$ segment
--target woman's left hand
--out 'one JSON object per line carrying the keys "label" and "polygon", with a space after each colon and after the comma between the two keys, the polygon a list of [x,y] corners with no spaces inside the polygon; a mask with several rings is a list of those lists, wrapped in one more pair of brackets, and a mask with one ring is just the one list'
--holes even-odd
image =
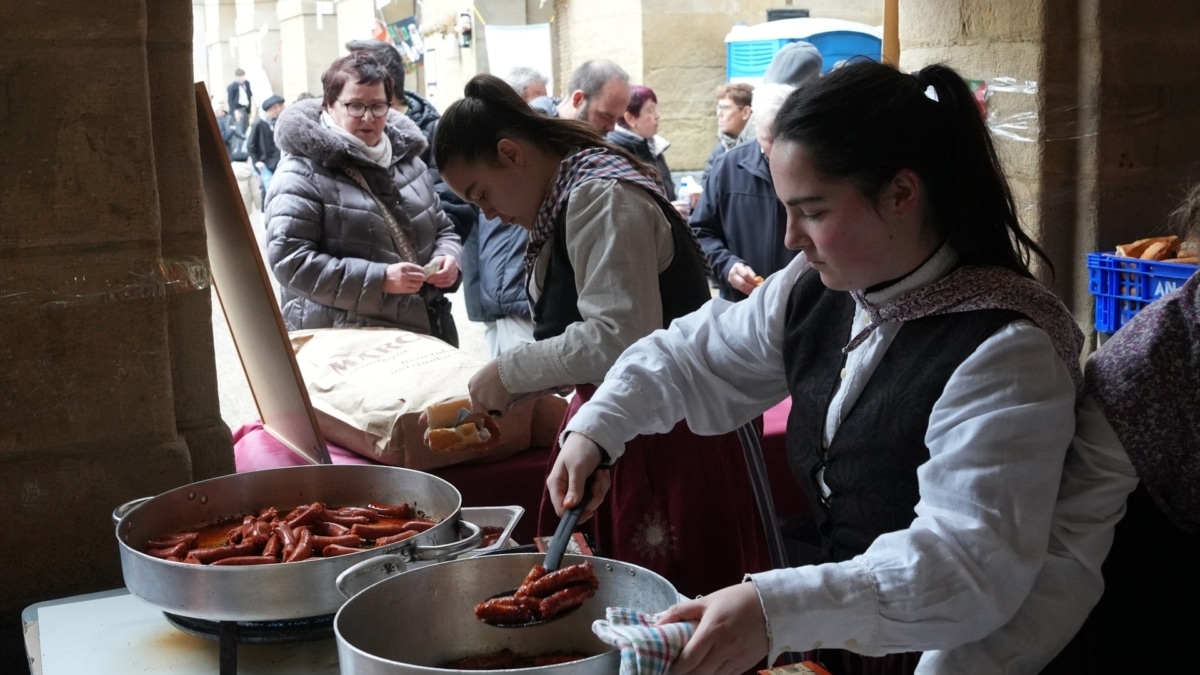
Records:
{"label": "woman's left hand", "polygon": [[457,260],[451,256],[437,256],[432,259],[431,263],[436,262],[440,263],[437,271],[427,276],[425,282],[439,288],[447,288],[452,286],[457,282],[459,274],[459,268]]}
{"label": "woman's left hand", "polygon": [[670,671],[671,675],[709,674],[716,675],[737,675],[750,669],[768,654],[769,646],[766,629],[766,620],[753,582],[746,581],[734,586],[730,586],[698,599],[683,602],[670,607],[660,620],[660,624],[688,621],[699,624]]}

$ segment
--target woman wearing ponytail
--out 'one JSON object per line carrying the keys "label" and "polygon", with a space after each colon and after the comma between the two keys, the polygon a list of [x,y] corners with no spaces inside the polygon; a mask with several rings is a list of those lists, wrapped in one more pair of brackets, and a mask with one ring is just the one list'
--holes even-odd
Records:
{"label": "woman wearing ponytail", "polygon": [[1096,495],[1081,488],[1067,510],[1057,502],[1072,448],[1076,402],[1082,391],[1081,334],[1071,313],[1032,274],[1032,258],[1046,258],[1020,226],[1014,202],[972,93],[956,72],[936,65],[910,75],[874,62],[854,62],[789,96],[776,117],[770,164],[775,189],[788,214],[785,244],[801,254],[737,305],[713,303],[634,344],[612,367],[603,385],[566,425],[563,447],[549,480],[555,504],[570,506],[580,499],[584,478],[603,461],[624,462],[626,440],[686,421],[698,433],[723,433],[792,396],[787,442],[790,465],[817,521],[819,555],[810,564],[749,575],[743,582],[673,607],[660,622],[696,621],[696,631],[672,667],[672,674],[744,672],[763,659],[798,652],[836,674],[921,672],[1035,673],[1067,642],[1099,595],[1098,559],[1107,547],[1078,546],[1091,532],[1061,521],[1060,513],[1104,521]]}
{"label": "woman wearing ponytail", "polygon": [[[475,410],[503,412],[538,393],[575,388],[567,420],[591,394],[626,347],[702,306],[710,297],[705,260],[693,233],[666,197],[652,169],[607,141],[587,122],[546,117],[531,109],[503,79],[479,74],[466,85],[465,97],[444,110],[434,141],[434,155],[447,186],[491,217],[517,224],[531,232],[525,264],[536,342],[515,347],[483,367],[470,383],[470,396]],[[607,556],[641,565],[664,575],[688,596],[712,591],[740,580],[745,573],[767,569],[769,560],[741,447],[733,433],[699,438],[677,420],[634,441],[620,465],[595,471],[595,506],[584,515],[598,550]],[[538,530],[548,536],[558,524],[554,509],[562,504],[544,499]],[[596,509],[611,484],[614,497]]]}

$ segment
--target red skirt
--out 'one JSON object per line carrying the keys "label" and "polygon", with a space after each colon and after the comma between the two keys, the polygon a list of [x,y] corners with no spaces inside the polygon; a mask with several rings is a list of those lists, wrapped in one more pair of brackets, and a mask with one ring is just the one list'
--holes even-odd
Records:
{"label": "red skirt", "polygon": [[[741,444],[734,433],[717,436],[697,436],[682,421],[668,433],[638,437],[627,443],[624,455],[612,469],[612,487],[596,515],[579,529],[590,537],[598,555],[642,566],[663,575],[686,597],[706,594],[740,582],[744,574],[769,570],[771,564]],[[541,537],[553,534],[559,520],[544,489],[537,528]],[[580,386],[563,420],[564,426],[596,389],[590,386]],[[547,476],[560,450],[556,439],[546,470]]]}

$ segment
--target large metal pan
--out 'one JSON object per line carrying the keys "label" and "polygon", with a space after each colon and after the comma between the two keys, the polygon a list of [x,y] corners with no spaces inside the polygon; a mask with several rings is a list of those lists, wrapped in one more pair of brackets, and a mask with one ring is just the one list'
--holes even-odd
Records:
{"label": "large metal pan", "polygon": [[577,662],[526,669],[549,675],[611,675],[620,669],[619,652],[593,635],[592,621],[603,618],[607,606],[624,606],[647,612],[660,612],[681,599],[672,584],[658,574],[638,566],[602,558],[565,555],[564,566],[590,560],[600,580],[597,595],[567,617],[524,628],[498,628],[477,620],[472,612],[475,604],[495,593],[514,586],[545,556],[537,553],[480,556],[424,566],[377,581],[387,562],[384,557],[365,561],[339,576],[338,585],[350,598],[337,613],[334,621],[341,675],[441,675],[470,672],[439,667],[451,661],[508,649],[527,656],[556,652],[576,652],[592,655]]}
{"label": "large metal pan", "polygon": [[[386,555],[392,567],[401,570],[415,561],[438,560],[462,554],[478,546],[482,536],[479,527],[460,520],[461,495],[454,486],[439,478],[422,472],[387,466],[345,465],[316,465],[265,470],[231,475],[195,483],[121,506],[113,513],[125,583],[131,593],[169,613],[213,621],[271,621],[333,614],[345,601],[334,582],[343,571],[368,558]],[[364,505],[371,501],[390,503],[405,501],[440,523],[426,532],[392,546],[329,558],[317,558],[298,563],[237,567],[212,567],[165,561],[142,553],[145,542],[151,538],[255,512],[270,506],[285,509],[318,501],[334,506]]]}

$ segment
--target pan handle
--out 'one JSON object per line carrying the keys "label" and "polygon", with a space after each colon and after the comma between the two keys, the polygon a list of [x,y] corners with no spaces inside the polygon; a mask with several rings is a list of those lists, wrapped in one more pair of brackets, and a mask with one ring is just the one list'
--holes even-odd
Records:
{"label": "pan handle", "polygon": [[447,558],[452,558],[475,549],[482,543],[482,528],[460,518],[458,524],[459,540],[447,544],[435,545],[413,545],[404,551],[402,555],[409,554],[410,560],[425,561],[435,561]]}
{"label": "pan handle", "polygon": [[407,571],[411,563],[426,560],[437,560],[458,555],[476,549],[482,540],[482,529],[478,526],[460,519],[457,526],[461,540],[449,544],[428,546],[412,545],[404,546],[405,542],[396,548],[366,559],[348,568],[339,574],[336,580],[336,587],[343,596],[349,599],[371,586],[393,576]]}
{"label": "pan handle", "polygon": [[339,592],[348,600],[367,588],[392,576],[406,571],[408,563],[404,557],[392,554],[385,554],[368,558],[346,569],[337,576],[335,583]]}
{"label": "pan handle", "polygon": [[112,513],[113,526],[119,525],[124,516],[134,509],[152,498],[153,497],[143,497],[125,503],[115,508]]}

